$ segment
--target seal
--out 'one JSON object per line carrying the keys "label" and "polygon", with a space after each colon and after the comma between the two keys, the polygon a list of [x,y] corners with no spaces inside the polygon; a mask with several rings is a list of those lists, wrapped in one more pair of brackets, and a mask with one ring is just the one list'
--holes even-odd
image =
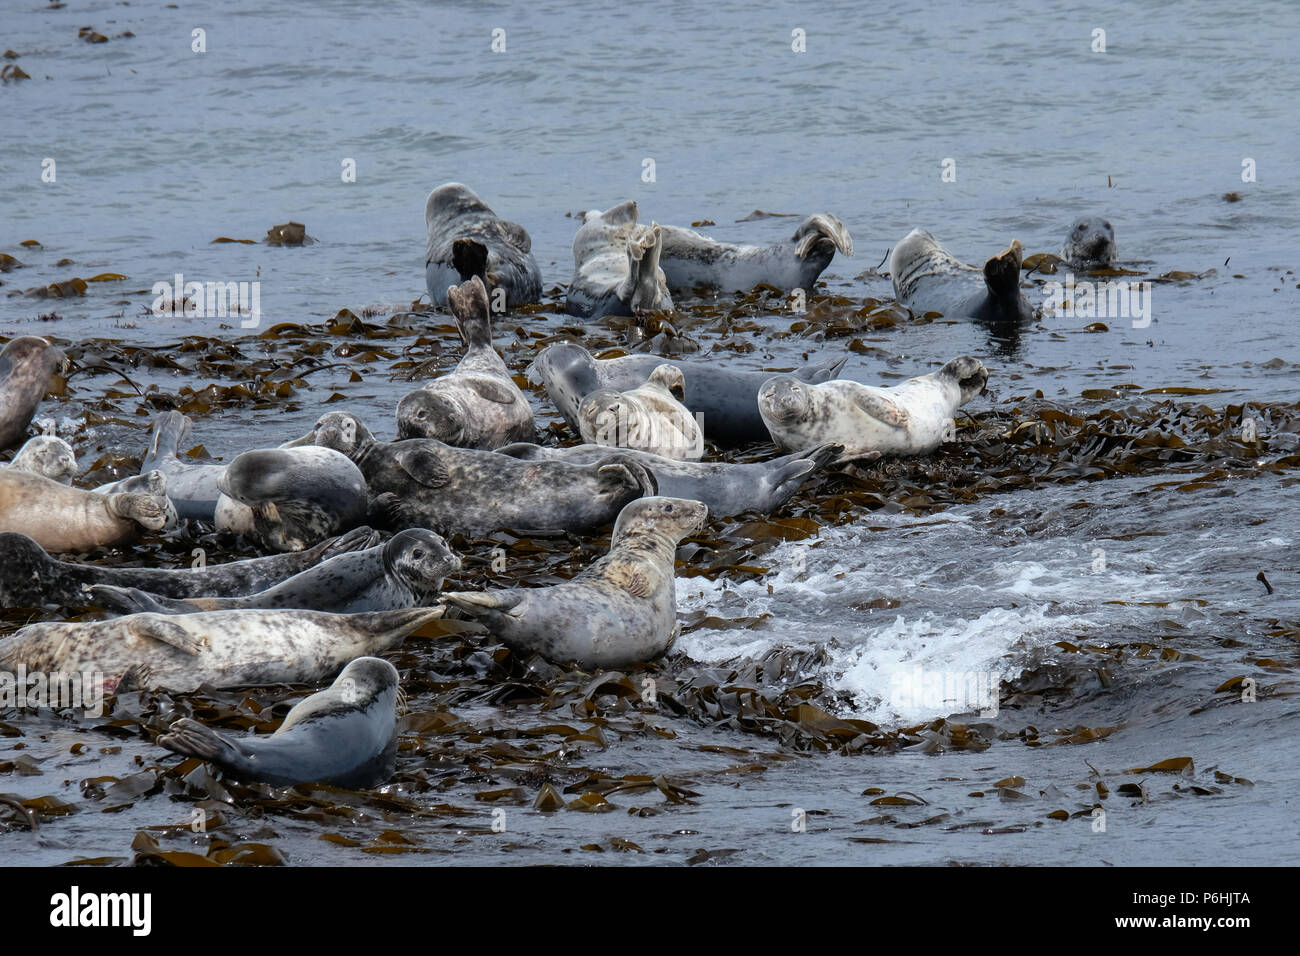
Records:
{"label": "seal", "polygon": [[52,373],[69,365],[67,355],[44,338],[34,336],[20,336],[9,341],[0,353],[0,450],[19,444],[24,439],[35,412],[49,387]]}
{"label": "seal", "polygon": [[542,281],[539,267],[531,251],[531,238],[521,225],[500,218],[468,187],[459,183],[447,183],[433,190],[426,200],[427,249],[426,254],[426,282],[431,299],[438,307],[447,304],[447,287],[477,277],[484,282],[489,293],[494,295],[498,289],[504,292],[506,309],[540,301]]}
{"label": "seal", "polygon": [[180,525],[180,517],[174,504],[168,496],[168,484],[166,476],[161,471],[154,470],[120,480],[111,485],[112,490],[107,492],[100,489],[94,489],[101,494],[123,493],[148,495],[164,502],[164,513],[165,519],[163,530],[168,531],[174,530]]}
{"label": "seal", "polygon": [[654,479],[642,464],[624,454],[606,450],[590,463],[526,462],[492,452],[455,448],[433,439],[411,439],[390,443],[379,443],[355,415],[330,411],[319,420],[312,432],[297,441],[322,445],[349,456],[359,466],[375,498],[375,511],[385,511],[395,527],[428,527],[445,534],[477,535],[506,529],[536,532],[583,532],[611,524],[628,501],[657,492]]}
{"label": "seal", "polygon": [[565,312],[582,318],[597,318],[608,315],[634,316],[639,312],[666,311],[674,309],[665,274],[659,265],[663,234],[658,224],[638,225],[638,206],[630,199],[605,211],[587,211],[573,242],[575,271],[566,295]]}
{"label": "seal", "polygon": [[1021,243],[1013,238],[1008,248],[987,260],[982,270],[959,261],[952,256],[926,231],[914,228],[894,249],[890,258],[890,267],[896,298],[914,313],[937,312],[952,318],[971,318],[991,323],[1022,322],[1032,319],[1033,311],[1020,289],[1020,271],[1023,254]]}
{"label": "seal", "polygon": [[789,376],[775,377],[764,384],[757,401],[776,445],[785,448],[805,447],[817,442],[835,442],[845,446],[839,461],[856,459],[927,454],[952,437],[954,411],[983,391],[989,375],[981,362],[969,355],[951,360],[938,371],[907,380],[892,388],[879,388],[844,379],[810,386]]}
{"label": "seal", "polygon": [[491,315],[484,283],[476,276],[467,284],[448,288],[448,299],[467,351],[453,372],[441,375],[401,399],[397,412],[398,438],[429,437],[459,447],[490,450],[513,441],[529,440],[536,434],[532,410],[492,343]]}
{"label": "seal", "polygon": [[1086,216],[1075,220],[1066,236],[1059,256],[1072,267],[1089,271],[1102,268],[1113,268],[1116,260],[1116,248],[1113,228],[1110,222],[1099,216]]}
{"label": "seal", "polygon": [[587,669],[619,667],[652,659],[662,653],[677,637],[674,564],[677,543],[685,536],[702,528],[709,512],[699,501],[651,496],[630,503],[621,512],[613,530],[610,552],[567,582],[552,587],[497,589],[478,592],[446,592],[440,600],[481,621],[490,631],[522,655],[537,653],[554,662]]}
{"label": "seal", "polygon": [[[771,513],[782,507],[801,487],[807,477],[823,469],[843,452],[843,445],[826,444],[766,461],[743,463],[679,461],[629,449],[625,454],[641,463],[653,474],[660,496],[697,500],[705,504],[713,517],[727,517],[746,512]],[[607,453],[605,446],[585,444],[563,448],[545,447],[529,443],[517,443],[497,449],[497,453],[528,460],[592,461]]]}
{"label": "seal", "polygon": [[137,614],[96,622],[30,624],[0,642],[0,670],[15,671],[20,666],[49,673],[97,673],[106,675],[105,693],[112,693],[123,676],[131,675],[133,686],[182,693],[194,691],[204,684],[222,688],[291,683],[317,684],[332,677],[352,659],[394,649],[414,630],[444,614],[443,607],[356,614],[333,614],[315,611],[243,609],[177,615]]}
{"label": "seal", "polygon": [[673,365],[664,364],[655,368],[648,379],[636,388],[621,392],[603,388],[591,393],[582,400],[577,413],[579,431],[584,441],[589,443],[644,451],[664,457],[682,460],[701,458],[703,451],[703,430],[682,401],[685,396],[685,382],[681,370]]}
{"label": "seal", "polygon": [[262,546],[275,551],[299,551],[361,523],[366,518],[370,497],[364,477],[350,458],[331,449],[320,447],[296,447],[280,449],[261,449],[241,453],[226,468],[216,483],[223,496],[216,509],[216,528],[248,535]]}
{"label": "seal", "polygon": [[188,717],[178,720],[156,741],[161,747],[186,757],[195,757],[213,764],[234,777],[281,786],[320,782],[347,789],[364,789],[386,783],[395,769],[398,672],[392,664],[376,657],[361,657],[348,664],[328,689],[312,694],[294,706],[274,733],[268,736],[249,735],[238,738],[210,728]]}
{"label": "seal", "polygon": [[446,575],[459,570],[461,563],[442,537],[426,529],[409,529],[394,536],[387,543],[369,549],[337,555],[266,590],[243,596],[211,596],[177,599],[155,596],[139,589],[100,585],[91,586],[91,599],[103,606],[125,613],[147,612],[172,614],[235,609],[298,609],[345,613],[358,613],[393,610],[434,604]]}
{"label": "seal", "polygon": [[[226,469],[226,465],[197,463],[181,459],[180,449],[188,440],[193,427],[190,419],[179,411],[171,410],[160,414],[153,420],[149,447],[142,461],[141,474],[157,470],[167,478],[167,494],[180,518],[214,523],[217,503],[221,495],[217,482]],[[116,482],[96,490],[122,490]]]}
{"label": "seal", "polygon": [[217,594],[235,597],[264,591],[335,556],[376,545],[378,534],[368,528],[360,528],[308,550],[214,565],[195,563],[194,567],[175,569],[149,568],[121,568],[66,562],[51,558],[37,542],[22,534],[0,532],[0,607],[83,606],[91,604],[90,586],[103,583],[126,588],[141,588],[155,595],[178,598]]}
{"label": "seal", "polygon": [[49,552],[84,552],[100,547],[113,547],[134,542],[143,530],[158,531],[164,527],[166,520],[166,499],[148,495],[123,493],[104,495],[60,484],[41,475],[6,468],[0,470],[0,531],[27,535]]}
{"label": "seal", "polygon": [[67,442],[55,436],[40,435],[27,440],[16,454],[9,467],[19,470],[40,475],[65,485],[70,485],[72,477],[78,472],[78,465],[75,453]]}
{"label": "seal", "polygon": [[843,223],[832,214],[816,214],[804,220],[789,240],[766,246],[724,244],[690,229],[662,225],[662,248],[659,262],[671,291],[704,287],[725,291],[748,291],[762,283],[784,290],[802,289],[810,292],[821,274],[831,262],[837,250],[847,257],[853,254],[852,238]]}
{"label": "seal", "polygon": [[[671,364],[684,374],[684,406],[701,417],[705,436],[719,445],[732,445],[768,440],[768,431],[758,410],[756,397],[760,386],[779,371],[740,371],[719,363],[693,362],[642,354],[627,355],[608,359],[595,359],[583,346],[570,342],[558,342],[543,348],[529,368],[529,374],[544,384],[548,394],[576,434],[579,430],[578,410],[584,397],[599,389],[622,391],[638,387],[661,364]],[[838,377],[847,360],[847,355],[803,366],[790,373],[805,382],[829,381]]]}

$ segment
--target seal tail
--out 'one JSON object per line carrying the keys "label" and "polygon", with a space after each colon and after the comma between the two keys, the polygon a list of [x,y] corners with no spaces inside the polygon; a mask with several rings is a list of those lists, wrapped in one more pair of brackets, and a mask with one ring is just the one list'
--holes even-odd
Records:
{"label": "seal tail", "polygon": [[597,462],[599,474],[614,485],[621,487],[633,487],[637,489],[637,497],[653,497],[658,495],[658,484],[653,472],[637,459],[627,455],[614,455]]}
{"label": "seal tail", "polygon": [[448,604],[476,618],[488,612],[503,612],[511,610],[522,600],[521,596],[508,591],[481,591],[479,592],[445,592],[439,597],[443,604]]}
{"label": "seal tail", "polygon": [[226,767],[238,767],[245,762],[245,757],[233,739],[190,718],[182,718],[171,725],[168,732],[157,739],[158,745],[174,753],[196,758]]}
{"label": "seal tail", "polygon": [[454,240],[452,250],[452,263],[459,275],[461,282],[468,282],[475,277],[487,282],[486,269],[488,250],[484,244],[474,239],[464,237]]}
{"label": "seal tail", "polygon": [[487,291],[483,280],[475,274],[468,282],[447,288],[448,302],[455,318],[463,340],[468,347],[492,347],[491,319]]}
{"label": "seal tail", "polygon": [[831,213],[812,215],[802,223],[792,238],[796,241],[796,256],[802,259],[808,257],[822,239],[829,240],[839,252],[846,256],[853,256],[853,245],[851,236],[841,220]]}
{"label": "seal tail", "polygon": [[446,612],[443,606],[429,607],[415,607],[389,611],[360,613],[339,616],[348,620],[353,626],[377,639],[377,644],[370,649],[372,653],[397,645],[410,634],[429,622],[442,618]]}
{"label": "seal tail", "polygon": [[1007,249],[986,261],[983,270],[986,285],[993,296],[1001,299],[1017,297],[1019,293],[1020,273],[1023,256],[1023,247],[1018,239],[1013,239]]}
{"label": "seal tail", "polygon": [[634,311],[651,311],[656,309],[660,297],[658,277],[660,256],[662,249],[662,232],[658,223],[653,224],[637,239],[628,244],[627,250],[632,291],[628,306]]}
{"label": "seal tail", "polygon": [[180,411],[171,410],[156,416],[152,425],[151,442],[142,464],[141,473],[146,473],[157,468],[158,459],[178,459],[180,445],[187,440],[192,430],[192,421]]}

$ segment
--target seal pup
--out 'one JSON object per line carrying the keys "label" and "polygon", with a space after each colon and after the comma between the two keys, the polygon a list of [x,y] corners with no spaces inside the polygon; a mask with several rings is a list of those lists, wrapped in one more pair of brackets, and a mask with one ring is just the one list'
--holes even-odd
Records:
{"label": "seal pup", "polygon": [[359,418],[345,412],[329,412],[298,442],[319,444],[345,454],[358,464],[375,498],[375,505],[395,527],[431,527],[445,534],[475,535],[506,529],[539,532],[584,532],[610,524],[629,501],[657,493],[654,479],[644,466],[625,454],[607,450],[591,463],[525,462],[491,452],[452,447],[433,439],[411,439],[390,443],[377,442]]}
{"label": "seal pup", "polygon": [[261,592],[334,556],[376,545],[378,534],[368,528],[360,528],[305,551],[242,560],[223,564],[202,564],[180,569],[144,568],[119,568],[62,561],[50,557],[38,543],[25,535],[0,532],[0,607],[80,606],[91,604],[89,587],[96,584],[110,584],[125,588],[141,588],[153,594],[176,598],[218,594],[237,596]]}
{"label": "seal pup", "polygon": [[302,609],[341,613],[362,613],[433,605],[447,575],[460,569],[461,562],[442,537],[426,529],[410,529],[400,532],[384,544],[369,549],[337,555],[266,590],[243,596],[209,596],[178,599],[155,596],[139,589],[100,585],[90,587],[92,602],[125,613],[150,612],[172,614],[253,608],[270,609]]}
{"label": "seal pup", "polygon": [[460,447],[490,450],[513,441],[529,440],[536,434],[532,409],[492,343],[491,315],[483,280],[475,277],[467,283],[447,289],[448,299],[467,352],[454,370],[428,382],[401,399],[397,412],[398,438],[431,438]]}
{"label": "seal pup", "polygon": [[648,380],[637,387],[623,392],[603,388],[591,393],[582,400],[577,413],[579,430],[584,442],[643,451],[678,460],[697,459],[703,455],[703,430],[683,402],[685,395],[684,376],[679,368],[664,363],[653,370]]}
{"label": "seal pup", "polygon": [[37,408],[48,390],[53,372],[67,367],[69,360],[65,353],[45,339],[37,336],[20,336],[8,342],[0,353],[0,450],[19,444],[24,438]]}
{"label": "seal pup", "polygon": [[84,552],[100,547],[113,547],[134,542],[143,530],[161,531],[166,523],[166,499],[151,495],[123,493],[104,495],[64,485],[40,475],[9,468],[0,469],[0,532],[12,532],[28,536],[49,552]]}
{"label": "seal pup", "polygon": [[232,776],[280,786],[319,782],[347,789],[364,789],[385,783],[395,770],[398,672],[390,662],[374,657],[361,657],[348,664],[328,689],[312,694],[294,706],[274,733],[268,736],[248,735],[237,737],[209,728],[190,718],[179,719],[156,742],[171,752],[213,763]]}
{"label": "seal pup", "polygon": [[266,548],[279,551],[303,550],[330,536],[360,524],[367,514],[370,496],[363,474],[347,456],[328,448],[312,446],[247,451],[236,457],[226,468],[216,483],[223,496],[216,508],[216,527],[249,536]]}
{"label": "seal pup", "polygon": [[1034,312],[1020,290],[1020,273],[1023,251],[1020,241],[1013,238],[1008,248],[987,260],[982,269],[962,263],[949,254],[929,232],[915,228],[894,249],[890,257],[890,271],[897,300],[915,313],[937,312],[951,318],[965,317],[993,323],[1029,321]]}
{"label": "seal pup", "polygon": [[444,614],[442,606],[360,614],[334,614],[316,611],[243,609],[177,615],[137,614],[96,622],[30,624],[0,642],[0,669],[14,671],[20,666],[49,673],[99,673],[107,677],[105,690],[110,693],[130,670],[141,687],[181,693],[190,692],[205,684],[220,688],[277,684],[318,683],[331,677],[353,659],[394,649],[414,630]]}
{"label": "seal pup", "polygon": [[609,553],[567,582],[550,587],[443,593],[442,601],[481,621],[493,633],[521,654],[538,653],[554,662],[586,669],[619,667],[657,657],[673,642],[680,630],[676,620],[674,563],[677,544],[685,536],[702,528],[709,511],[698,501],[660,497],[635,500],[623,509],[614,528]]}
{"label": "seal pup", "polygon": [[433,189],[426,201],[427,248],[426,253],[426,281],[431,300],[438,306],[446,305],[448,286],[477,277],[484,282],[490,297],[499,288],[505,293],[504,309],[540,301],[542,282],[539,267],[531,251],[531,238],[521,225],[500,218],[468,187],[459,183],[448,183]]}
{"label": "seal pup", "polygon": [[[596,360],[583,346],[570,342],[558,342],[544,348],[529,367],[529,373],[544,384],[549,396],[576,434],[579,430],[578,410],[584,397],[599,389],[624,391],[638,387],[662,363],[679,368],[684,374],[684,406],[701,416],[705,437],[720,444],[738,444],[768,440],[767,429],[758,410],[756,396],[763,383],[779,372],[735,370],[719,362],[686,361],[643,354]],[[847,360],[847,355],[806,365],[789,373],[808,383],[837,379]]]}
{"label": "seal pup", "polygon": [[670,290],[691,289],[702,286],[724,291],[748,291],[762,283],[784,290],[803,289],[809,293],[838,250],[845,256],[853,256],[852,238],[842,222],[832,214],[818,214],[806,218],[789,240],[766,246],[725,244],[689,229],[662,225],[662,248],[659,260]]}
{"label": "seal pup", "polygon": [[605,211],[587,211],[573,242],[575,271],[566,295],[565,312],[582,318],[597,318],[607,315],[633,316],[640,312],[673,310],[673,304],[665,275],[659,264],[662,242],[661,227],[656,223],[646,226],[637,224],[638,204],[630,199]]}
{"label": "seal pup", "polygon": [[935,371],[883,389],[844,379],[810,386],[787,375],[773,378],[764,385],[757,400],[774,442],[782,448],[796,448],[819,442],[835,442],[845,447],[839,460],[927,454],[952,437],[952,416],[956,409],[982,392],[989,376],[980,360],[962,355]]}
{"label": "seal pup", "polygon": [[1113,228],[1110,222],[1099,216],[1084,216],[1075,221],[1066,236],[1060,254],[1061,259],[1074,268],[1090,271],[1097,269],[1114,267],[1116,258],[1116,248]]}
{"label": "seal pup", "polygon": [[38,435],[25,442],[7,467],[40,475],[62,484],[70,485],[72,477],[78,472],[78,465],[75,453],[70,445],[62,439],[52,435]]}
{"label": "seal pup", "polygon": [[[698,500],[705,504],[713,517],[727,517],[745,512],[769,513],[778,510],[798,491],[807,477],[822,470],[843,452],[843,445],[825,444],[818,447],[761,462],[737,463],[674,460],[645,452],[626,450],[625,454],[646,466],[653,475],[661,496]],[[592,461],[608,452],[605,446],[586,444],[562,448],[541,446],[529,443],[517,443],[498,449],[498,453],[528,460]]]}

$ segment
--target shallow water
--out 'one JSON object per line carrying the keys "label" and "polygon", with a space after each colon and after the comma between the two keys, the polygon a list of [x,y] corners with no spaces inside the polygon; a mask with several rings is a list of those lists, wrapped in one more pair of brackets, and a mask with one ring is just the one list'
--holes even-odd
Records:
{"label": "shallow water", "polygon": [[[969,352],[990,368],[989,392],[964,409],[961,442],[911,471],[871,471],[809,487],[782,513],[817,519],[816,535],[754,546],[756,573],[712,570],[709,557],[684,552],[680,654],[629,677],[728,688],[727,674],[784,648],[792,654],[757,683],[768,699],[814,684],[817,707],[894,732],[940,718],[981,733],[988,748],[953,745],[940,728],[843,754],[782,730],[726,725],[728,692],[673,707],[605,697],[593,716],[560,677],[486,663],[496,645],[412,639],[401,658],[414,714],[454,712],[462,729],[409,731],[390,802],[325,794],[316,808],[237,788],[219,839],[273,845],[289,863],[355,862],[1082,863],[1297,863],[1300,843],[1287,803],[1295,788],[1296,546],[1297,325],[1297,77],[1290,47],[1300,15],[1292,4],[1255,4],[1249,24],[1230,3],[1068,6],[1009,19],[1004,5],[959,3],[933,16],[824,7],[538,5],[525,9],[390,3],[383,14],[352,0],[301,5],[86,4],[5,11],[6,43],[33,79],[1,86],[0,248],[26,265],[0,276],[0,335],[45,334],[104,359],[155,397],[242,381],[247,361],[303,358],[312,334],[240,341],[224,364],[207,344],[179,353],[184,336],[247,337],[236,321],[158,319],[147,312],[158,280],[261,280],[262,325],[323,322],[348,307],[379,328],[423,294],[423,198],[435,184],[460,179],[531,232],[551,306],[501,323],[497,344],[519,372],[556,328],[577,211],[637,198],[644,218],[680,225],[707,218],[718,238],[760,242],[784,237],[799,220],[736,221],[754,210],[839,215],[857,249],[823,274],[828,299],[803,318],[764,304],[685,302],[674,326],[731,364],[783,368],[852,346],[848,376],[888,384]],[[1114,222],[1121,260],[1150,279],[1176,270],[1203,277],[1154,285],[1149,328],[1116,318],[1045,318],[1008,343],[967,322],[915,321],[835,333],[864,297],[891,298],[882,259],[916,225],[975,263],[1019,237],[1028,253],[1056,252],[1072,218],[1097,211]],[[0,852],[16,863],[130,858],[140,830],[186,824],[204,781],[175,801],[148,768],[177,765],[149,742],[180,701],[120,701],[121,730],[47,714],[0,713],[0,792],[60,798],[77,812],[44,814],[35,834],[0,804]],[[235,400],[196,417],[194,439],[217,457],[301,435],[333,394],[389,438],[408,360],[456,361],[447,317],[413,316],[389,338],[319,334],[328,349],[287,400]],[[1131,441],[1160,401],[1188,415],[1204,404],[1226,422],[1224,446],[1067,481],[1050,475],[1053,453],[1017,438],[996,454],[1000,430],[1053,407],[1096,421],[1110,409]],[[46,404],[89,467],[106,452],[138,456],[158,404],[104,370],[74,376],[69,397]],[[545,778],[579,796],[592,775],[664,775],[697,795],[676,804],[659,789],[610,794],[613,813],[542,813],[530,807]],[[932,674],[1003,680],[997,716],[972,714],[963,688],[927,689]],[[305,248],[210,243],[217,236],[254,239],[292,219],[321,241]],[[105,271],[130,278],[90,284],[83,298],[41,299],[15,292]],[[1247,403],[1267,403],[1263,446],[1232,445]],[[490,696],[511,682],[549,689],[555,708]],[[584,729],[611,720],[602,745],[561,732],[519,735],[553,723]],[[1182,755],[1194,758],[1194,775],[1122,773]],[[157,830],[165,849],[207,848],[209,835]],[[136,781],[108,798],[80,782],[105,775]],[[1256,679],[1257,703],[1221,686],[1240,675]],[[589,325],[590,342],[620,344],[620,326]],[[866,488],[879,502],[832,508],[839,495]],[[180,562],[188,552],[173,542],[149,557]],[[518,785],[525,795],[492,801],[475,796]],[[1038,478],[994,487],[1002,468]],[[806,29],[808,53],[790,51],[791,29]],[[97,45],[76,38],[84,24],[111,38]],[[168,368],[136,347],[189,359]],[[491,53],[492,28],[506,29],[506,53]],[[206,29],[207,53],[190,52],[194,28]],[[1089,51],[1096,27],[1106,29],[1107,53]],[[357,182],[340,180],[343,159],[356,159]],[[40,181],[43,158],[55,159],[56,182]],[[940,181],[946,157],[956,159],[957,182]],[[1258,182],[1241,181],[1245,157],[1255,159]],[[916,805],[871,802],[910,792]],[[535,391],[541,421],[558,417]]]}

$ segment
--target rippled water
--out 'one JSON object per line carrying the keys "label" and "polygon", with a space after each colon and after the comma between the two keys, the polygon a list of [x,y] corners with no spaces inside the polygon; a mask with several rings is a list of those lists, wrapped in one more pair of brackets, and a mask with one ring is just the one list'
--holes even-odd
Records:
{"label": "rippled water", "polygon": [[[1300,401],[1297,360],[1298,86],[1292,48],[1300,14],[1292,3],[1202,3],[1065,5],[1010,14],[1005,5],[960,3],[930,14],[844,5],[532,5],[523,10],[479,4],[239,3],[95,3],[5,10],[4,41],[32,79],[0,86],[0,248],[26,265],[0,277],[0,332],[156,347],[188,335],[237,337],[213,320],[162,320],[147,314],[154,281],[260,279],[263,323],[318,323],[343,308],[401,311],[423,293],[423,198],[435,184],[460,179],[529,231],[549,289],[569,281],[574,213],[637,198],[644,218],[678,225],[708,218],[720,239],[767,242],[792,230],[789,218],[736,223],[753,210],[836,213],[853,233],[857,256],[832,262],[824,291],[853,299],[891,297],[881,260],[911,227],[927,227],[960,257],[977,263],[1018,236],[1028,252],[1056,252],[1072,218],[1098,212],[1114,222],[1121,261],[1150,278],[1178,270],[1202,277],[1155,285],[1149,328],[1118,319],[1044,318],[1014,342],[996,341],[973,323],[935,321],[840,337],[784,335],[795,316],[760,316],[761,333],[717,333],[689,306],[680,327],[730,363],[786,366],[861,339],[846,374],[865,382],[896,381],[968,351],[990,367],[990,392],[965,410],[978,421],[1035,397],[1075,410],[1154,403],[1162,386],[1214,390],[1173,401],[1215,407]],[[999,674],[1006,682],[996,718],[963,717],[1006,734],[982,752],[825,754],[661,713],[675,736],[566,747],[558,758],[612,775],[671,773],[700,795],[655,815],[510,812],[508,861],[567,861],[618,836],[649,853],[603,853],[601,861],[697,860],[697,850],[741,849],[718,862],[1298,862],[1297,829],[1285,806],[1295,786],[1296,467],[1178,489],[1195,476],[1152,473],[986,493],[943,509],[865,511],[762,555],[764,574],[681,577],[683,618],[757,619],[740,628],[691,625],[677,648],[701,666],[753,659],[782,646],[818,650],[808,665],[836,714],[900,728],[969,709],[922,686],[925,673]],[[129,858],[137,830],[185,822],[189,805],[156,794],[112,815],[78,788],[83,778],[134,773],[161,753],[136,735],[115,754],[69,752],[87,733],[50,715],[0,716],[22,735],[0,738],[0,767],[25,751],[41,773],[0,772],[0,792],[61,796],[81,812],[47,819],[37,835],[12,822],[0,845],[15,862],[59,863],[77,857]],[[339,826],[363,844],[395,826],[431,856],[377,855],[321,841],[318,821],[235,814],[241,838],[274,843],[291,862],[486,861],[507,853],[476,793],[493,785],[464,781],[417,799],[469,808],[450,824],[378,810]],[[220,409],[196,422],[196,437],[217,457],[260,445],[300,435],[334,391],[386,437],[404,384],[374,361],[356,386],[345,368],[323,371],[286,407]],[[138,454],[149,418],[119,400],[120,420],[74,433],[85,466],[109,449]],[[509,319],[498,341],[516,369],[528,364],[536,337],[560,327],[558,287],[549,310]],[[1097,782],[1147,781],[1147,798],[1111,793],[1106,834],[1046,814],[1091,808]],[[114,382],[108,376],[73,379],[74,395],[41,411],[75,422]],[[255,239],[285,220],[305,222],[316,246],[211,245],[216,236]],[[15,292],[107,271],[128,275],[70,299],[40,299]],[[224,380],[138,367],[131,379],[169,391]],[[1074,727],[1118,727],[1093,744],[1030,746],[1024,728],[1067,739]],[[1195,777],[1121,774],[1178,755],[1195,758]],[[509,719],[508,709],[481,703],[455,712],[484,726]],[[1243,674],[1258,680],[1258,704],[1215,689]],[[871,806],[873,789],[917,795],[928,804]],[[1294,452],[1295,411],[1270,442],[1273,455]],[[1123,387],[1124,398],[1084,398],[1085,390]],[[806,833],[791,832],[792,808],[808,810]],[[89,45],[76,37],[89,24],[110,40]],[[791,52],[793,29],[806,30],[807,53]],[[193,29],[205,29],[207,53],[191,52]],[[956,160],[957,182],[941,182],[943,159]],[[813,489],[791,506],[802,511],[824,499]],[[505,29],[506,52],[491,53],[493,28]],[[1095,28],[1106,30],[1106,53],[1090,51]],[[341,181],[343,160],[356,160],[357,182]],[[55,160],[56,182],[40,179],[45,157]],[[1258,181],[1242,182],[1245,158],[1254,160]]]}

